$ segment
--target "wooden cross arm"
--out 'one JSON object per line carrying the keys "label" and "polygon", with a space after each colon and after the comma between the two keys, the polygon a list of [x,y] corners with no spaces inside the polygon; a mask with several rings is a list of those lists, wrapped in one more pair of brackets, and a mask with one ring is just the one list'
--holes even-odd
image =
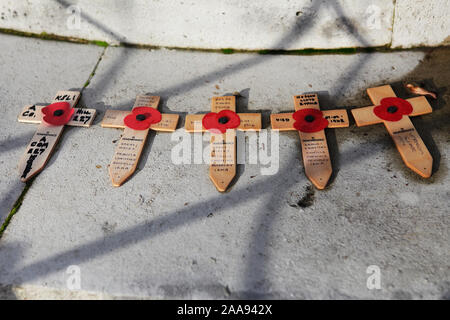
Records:
{"label": "wooden cross arm", "polygon": [[[129,111],[111,110],[107,110],[101,123],[101,127],[112,128],[116,128],[125,129],[124,118],[132,112]],[[179,119],[179,115],[173,114],[162,114],[162,118],[160,122],[150,126],[150,129],[157,131],[172,132],[176,130],[177,124]]]}
{"label": "wooden cross arm", "polygon": [[[337,109],[335,110],[328,110],[322,111],[324,118],[329,121],[328,128],[340,128],[349,126],[349,120],[348,115],[345,109]],[[291,130],[295,130],[294,125],[295,121],[293,117],[293,113],[282,113],[280,114],[271,114],[271,125],[273,130],[286,131]]]}
{"label": "wooden cross arm", "polygon": [[[257,131],[261,130],[262,126],[262,120],[261,114],[257,113],[238,113],[240,120],[240,125],[235,130],[248,131]],[[192,115],[187,115],[185,122],[185,130],[188,132],[204,132],[208,131],[202,126],[202,120],[205,114],[196,114]]]}
{"label": "wooden cross arm", "polygon": [[[70,121],[65,125],[72,126],[90,127],[95,119],[96,113],[96,109],[74,108],[74,113]],[[41,111],[46,105],[28,105],[23,108],[21,113],[19,114],[18,119],[19,122],[28,123],[41,124],[43,116]]]}
{"label": "wooden cross arm", "polygon": [[[357,108],[351,110],[353,116],[358,127],[365,126],[382,123],[384,121],[378,117],[374,114],[373,110],[376,106],[367,106],[369,107]],[[412,113],[408,116],[417,116],[432,113],[432,108],[425,96],[413,97],[415,98],[405,99],[412,105],[413,109]]]}

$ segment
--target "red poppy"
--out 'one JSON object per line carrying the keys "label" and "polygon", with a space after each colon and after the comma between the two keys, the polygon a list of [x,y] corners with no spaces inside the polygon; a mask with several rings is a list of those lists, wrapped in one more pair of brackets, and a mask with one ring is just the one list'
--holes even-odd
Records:
{"label": "red poppy", "polygon": [[240,119],[238,115],[234,112],[230,110],[223,110],[217,113],[212,112],[207,114],[203,117],[202,122],[203,126],[209,131],[213,133],[225,133],[227,129],[231,129],[236,128],[240,125]]}
{"label": "red poppy", "polygon": [[296,111],[293,115],[293,118],[296,120],[294,124],[294,128],[302,132],[311,133],[320,131],[324,129],[328,126],[328,120],[323,118],[323,113],[319,110],[311,108],[307,108]]}
{"label": "red poppy", "polygon": [[43,120],[46,124],[55,126],[59,126],[63,125],[67,123],[71,120],[74,110],[68,102],[58,102],[49,105],[41,109],[44,115]]}
{"label": "red poppy", "polygon": [[128,127],[135,130],[145,130],[149,128],[153,124],[160,122],[162,118],[162,116],[160,112],[154,108],[148,107],[135,107],[129,115],[124,118],[124,124]]}
{"label": "red poppy", "polygon": [[387,121],[398,121],[402,119],[403,115],[407,115],[411,113],[413,109],[412,105],[407,101],[403,99],[395,97],[390,97],[388,98],[383,98],[380,103],[380,105],[376,106],[373,110],[374,114],[380,118]]}

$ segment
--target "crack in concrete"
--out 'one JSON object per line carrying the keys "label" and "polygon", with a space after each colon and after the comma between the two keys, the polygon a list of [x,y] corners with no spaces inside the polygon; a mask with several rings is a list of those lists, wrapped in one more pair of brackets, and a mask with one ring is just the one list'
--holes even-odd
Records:
{"label": "crack in concrete", "polygon": [[[0,241],[3,235],[10,223],[13,217],[19,210],[29,189],[30,189],[35,178],[33,178],[27,182],[24,188],[19,196],[15,202],[11,210],[3,223],[0,228]],[[88,86],[95,75],[95,73],[108,47],[108,44],[102,51],[94,67],[87,80],[83,86],[81,90],[81,94],[83,93],[84,89]],[[0,32],[4,31],[0,28]]]}

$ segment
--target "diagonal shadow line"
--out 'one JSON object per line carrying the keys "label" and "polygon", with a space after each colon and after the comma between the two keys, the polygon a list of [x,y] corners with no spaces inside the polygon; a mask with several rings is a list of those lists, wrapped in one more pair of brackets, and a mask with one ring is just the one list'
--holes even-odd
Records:
{"label": "diagonal shadow line", "polygon": [[[225,67],[220,69],[195,78],[188,81],[184,81],[160,91],[152,93],[155,95],[162,96],[175,96],[192,90],[203,84],[205,80],[211,81],[239,71],[253,67],[269,59],[273,58],[273,56],[261,55],[257,55],[234,64],[230,67]],[[314,24],[314,15],[305,14],[296,21],[290,31],[274,44],[273,48],[278,48],[282,46],[287,46],[308,31]],[[96,87],[96,93],[104,91],[107,86],[115,77],[119,71],[118,62],[110,67],[111,71],[104,72],[105,76]],[[119,41],[124,39],[124,36],[111,31],[108,27],[98,21],[85,13],[81,12],[81,17],[104,32],[112,34],[115,39]],[[123,66],[128,59],[127,49],[123,51],[116,59]],[[315,0],[307,11],[315,13],[323,3],[319,0]],[[64,0],[54,0],[67,8],[72,4]]]}
{"label": "diagonal shadow line", "polygon": [[15,137],[11,138],[0,141],[0,153],[1,153],[16,149],[23,146],[24,144],[28,142],[29,136],[29,134],[20,134],[22,135],[13,136]]}
{"label": "diagonal shadow line", "polygon": [[[178,211],[174,211],[163,216],[156,218],[151,221],[127,229],[83,245],[78,246],[59,254],[38,261],[15,272],[16,274],[20,274],[21,281],[25,282],[38,277],[66,268],[67,264],[78,264],[88,260],[95,256],[98,257],[110,253],[113,249],[125,248],[138,242],[150,239],[160,234],[174,230],[188,223],[203,219],[208,219],[203,211],[204,207],[211,206],[217,207],[219,203],[224,205],[219,208],[232,208],[242,202],[248,201],[251,197],[241,197],[232,201],[229,200],[233,195],[225,195],[220,194],[208,200]],[[259,184],[255,186],[254,197],[271,192],[274,181],[278,180],[278,176],[274,175],[269,177]],[[291,174],[292,166],[291,162],[280,174]],[[244,187],[233,194],[238,195],[243,192],[248,187]],[[162,225],[167,227],[153,230],[151,229]]]}
{"label": "diagonal shadow line", "polygon": [[[268,55],[254,55],[254,56],[226,67],[213,71],[201,76],[174,85],[158,92],[153,92],[154,95],[163,96],[176,96],[194,89],[202,85],[206,80],[211,81],[239,71],[253,67],[275,57]],[[309,15],[305,14],[293,24],[290,31],[274,44],[272,48],[278,48],[281,46],[287,46],[310,30],[314,23],[314,15]],[[116,59],[117,63],[113,64],[109,69],[113,71],[105,71],[103,79],[98,81],[96,87],[96,94],[99,95],[104,91],[109,83],[114,79],[118,72],[119,66],[123,66],[129,58],[128,50],[123,50],[121,54]],[[108,27],[98,22],[89,15],[82,13],[82,17],[95,26],[105,32],[109,31]],[[308,8],[308,12],[316,12],[323,3],[317,0]],[[54,0],[67,7],[71,5],[66,0]],[[116,40],[121,40],[123,36],[113,33]]]}
{"label": "diagonal shadow line", "polygon": [[[199,220],[206,217],[202,210],[204,207],[211,206],[222,208],[228,208],[233,207],[244,201],[269,193],[273,193],[273,186],[282,179],[283,174],[288,177],[292,176],[292,168],[298,165],[299,161],[294,157],[282,171],[273,176],[267,178],[261,183],[254,186],[253,194],[239,199],[230,200],[234,195],[238,195],[245,191],[247,187],[244,187],[231,194],[220,194],[214,197],[209,200],[178,211],[174,211],[152,220],[141,225],[131,227],[126,230],[119,232],[74,248],[41,260],[24,267],[16,271],[11,272],[17,274],[23,283],[44,275],[61,270],[71,264],[76,264],[109,253],[113,250],[126,247],[134,244],[138,242],[150,239],[160,234],[174,230],[192,221]],[[358,151],[360,146],[357,145],[343,153],[350,159],[347,164],[353,164],[358,161],[365,159],[368,155]],[[369,144],[378,143],[389,140],[389,137],[383,137],[373,141],[366,142]],[[161,225],[167,226],[164,229],[152,230],[152,226],[159,226]],[[248,272],[254,269],[249,267]],[[381,148],[378,152],[382,152]]]}
{"label": "diagonal shadow line", "polygon": [[[336,85],[332,92],[336,93],[343,92],[347,89],[352,81],[354,74],[355,76],[371,58],[371,56],[362,54],[359,61],[350,71],[345,73],[336,81]],[[359,33],[357,27],[347,18],[343,9],[341,5],[336,1],[330,1],[329,3],[333,8],[337,14],[337,16],[342,17],[341,20],[344,26],[348,33],[355,37],[362,45],[362,47],[370,47],[370,43]]]}
{"label": "diagonal shadow line", "polygon": [[333,8],[337,14],[338,17],[341,17],[341,21],[347,32],[353,36],[362,44],[362,47],[369,47],[371,46],[369,42],[358,32],[358,28],[352,23],[350,19],[348,19],[342,7],[338,1],[334,0],[328,2]]}
{"label": "diagonal shadow line", "polygon": [[[109,35],[111,35],[114,39],[118,41],[122,41],[126,39],[127,38],[118,33],[113,31],[107,26],[95,19],[81,10],[80,15],[83,19],[87,21],[98,29]],[[67,8],[71,6],[74,5],[74,4],[64,0],[56,0],[54,1]]]}
{"label": "diagonal shadow line", "polygon": [[[224,67],[218,70],[212,71],[206,74],[184,82],[177,84],[155,93],[157,95],[165,96],[166,95],[176,96],[192,90],[200,86],[206,81],[213,81],[231,74],[236,73],[251,68],[276,57],[276,55],[253,55],[253,56],[238,62],[230,66]],[[300,19],[293,24],[290,31],[273,45],[272,48],[279,48],[283,46],[287,46],[309,31],[314,25],[314,15],[306,15],[300,17]],[[315,13],[319,9],[322,4],[320,1],[316,0],[306,11]]]}
{"label": "diagonal shadow line", "polygon": [[[1,194],[0,203],[0,228],[7,218],[9,213],[10,213],[10,210],[6,210],[6,208],[9,208],[13,207],[14,202],[16,201],[22,191],[24,187],[23,183],[21,181],[17,180],[17,181],[13,183],[10,187]],[[3,211],[5,208],[5,212]]]}
{"label": "diagonal shadow line", "polygon": [[[276,214],[271,208],[277,208],[279,204],[280,198],[273,194],[262,209],[262,212],[257,219],[254,225],[259,226],[266,225],[267,232],[260,232],[257,228],[254,232],[251,243],[256,244],[263,243],[262,247],[264,252],[256,252],[260,250],[254,250],[250,249],[249,254],[250,260],[244,273],[242,281],[245,283],[245,288],[255,288],[255,286],[262,286],[265,288],[270,288],[270,283],[267,276],[267,262],[270,259],[268,249],[268,244],[271,236],[272,226],[275,222]],[[333,92],[337,93],[342,92],[347,89],[354,77],[370,58],[369,54],[368,56],[362,56],[359,62],[349,71],[345,73],[336,81],[336,85]],[[340,17],[347,32],[354,36],[366,48],[369,44],[360,34],[350,20],[346,16],[341,6],[335,1],[328,2],[336,12],[338,17]],[[270,293],[260,293],[253,291],[249,291],[244,294],[244,298],[250,299],[270,297]],[[277,194],[282,193],[291,188],[294,183],[285,183],[277,188]]]}
{"label": "diagonal shadow line", "polygon": [[[109,236],[104,240],[98,240],[54,256],[31,265],[19,271],[23,273],[29,270],[33,277],[42,275],[48,272],[33,272],[33,268],[43,270],[46,264],[51,263],[56,264],[58,260],[65,258],[72,255],[72,258],[68,261],[85,261],[89,256],[89,252],[93,251],[100,246],[104,246],[106,242],[111,243],[115,248],[127,246],[140,240],[149,238],[149,235],[143,235],[151,228],[153,224],[163,223],[167,220],[175,220],[167,230],[171,230],[185,223],[178,216],[189,214],[192,216],[189,220],[196,220],[202,217],[196,211],[204,204],[216,202],[223,196],[218,196],[204,203],[195,206],[189,209],[181,210],[180,213],[174,212],[163,218],[158,218],[150,222],[121,232],[113,236]],[[174,86],[161,91],[158,95],[166,95],[170,92],[174,91],[178,94],[194,89],[196,87],[206,79],[217,78],[241,70],[240,66],[243,62],[237,63],[231,68],[225,68]],[[311,27],[311,23],[306,19],[304,28],[298,31],[298,23],[291,31],[291,32],[281,39],[278,44],[290,43],[306,31]],[[260,56],[250,58],[244,61],[247,65],[244,67],[248,68],[256,65],[264,61],[269,58]],[[82,258],[74,254],[80,250],[84,250],[86,253]],[[320,5],[315,2],[311,9],[317,9]],[[101,253],[95,254],[96,256],[104,254],[109,250],[104,249]],[[252,269],[250,264],[246,273],[247,275]],[[133,236],[140,231],[142,235],[137,237]],[[102,25],[97,23],[98,28],[107,28]],[[153,233],[152,237],[162,232],[161,231]],[[241,201],[233,202],[233,206]],[[66,1],[58,0],[58,2],[63,3]],[[360,68],[354,67],[355,72]],[[273,178],[268,179],[270,182]],[[176,221],[177,217],[180,220]]]}
{"label": "diagonal shadow line", "polygon": [[[105,75],[101,81],[97,83],[96,87],[96,91],[97,95],[101,95],[101,94],[113,80],[117,78],[120,68],[125,65],[129,58],[129,53],[127,50],[123,50],[117,58],[120,63],[116,63],[111,66],[109,70],[105,71]],[[126,37],[112,30],[107,26],[91,16],[87,14],[82,10],[80,12],[80,16],[90,24],[102,31],[112,36],[116,40],[120,42],[126,39]],[[53,0],[66,8],[67,8],[74,4],[72,4],[65,0]],[[100,59],[103,59],[106,53],[108,48],[105,48],[102,55]],[[91,82],[95,76],[94,74],[90,80]],[[98,64],[102,63],[100,60]]]}
{"label": "diagonal shadow line", "polygon": [[[270,298],[271,293],[260,293],[255,290],[258,286],[264,289],[270,288],[270,284],[267,275],[267,266],[270,259],[268,249],[270,241],[272,227],[276,220],[278,213],[272,208],[282,208],[281,203],[282,197],[279,197],[279,194],[283,194],[298,182],[294,180],[289,181],[288,179],[282,181],[281,185],[276,186],[277,193],[272,193],[268,200],[264,204],[259,211],[260,213],[255,220],[251,244],[248,253],[249,261],[243,274],[243,278],[244,288],[248,289],[239,297],[245,299],[255,299]],[[295,157],[292,157],[287,168],[291,168],[295,166]],[[263,248],[262,252],[258,249]],[[263,228],[266,230],[261,230]]]}

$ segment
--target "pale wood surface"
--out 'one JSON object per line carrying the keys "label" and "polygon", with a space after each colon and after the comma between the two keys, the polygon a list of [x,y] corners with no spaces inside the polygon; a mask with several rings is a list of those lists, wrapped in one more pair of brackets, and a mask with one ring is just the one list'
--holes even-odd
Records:
{"label": "pale wood surface", "polygon": [[[132,111],[112,110],[110,109],[106,111],[101,123],[101,127],[112,128],[116,128],[123,129],[126,127],[124,123],[124,118],[129,115]],[[171,132],[175,131],[179,120],[179,115],[173,114],[161,114],[162,117],[160,122],[150,126],[150,129],[157,131],[167,132]],[[140,103],[148,102],[150,105],[146,106],[156,108],[157,108],[157,104],[155,107],[155,100],[160,101],[155,99],[146,99],[141,96]],[[154,96],[149,98],[155,98]],[[137,106],[143,106],[142,104]]]}
{"label": "pale wood surface", "polygon": [[[210,163],[209,174],[210,178],[216,187],[218,191],[223,192],[226,190],[236,175],[236,130],[249,131],[257,131],[262,129],[262,123],[261,114],[255,113],[239,113],[240,121],[240,125],[235,129],[228,129],[225,134],[215,134],[211,133],[210,142],[211,151],[210,156]],[[223,110],[229,110],[236,112],[236,96],[224,96],[222,97],[213,97],[211,101],[211,112],[217,113]],[[202,120],[205,114],[186,115],[185,126],[186,132],[204,132],[208,131],[202,126]]]}
{"label": "pale wood surface", "polygon": [[[210,167],[209,174],[210,178],[216,187],[218,191],[223,192],[226,190],[236,174],[236,137],[235,130],[227,130],[226,134],[212,134],[210,139],[211,147]],[[211,104],[211,111],[216,113],[225,110],[236,111],[236,100],[235,96],[225,96],[223,97],[213,97]]]}
{"label": "pale wood surface", "polygon": [[[302,156],[306,175],[315,186],[319,189],[324,189],[332,173],[332,168],[325,134],[324,130],[313,133],[309,133],[299,132],[302,148]],[[320,108],[317,94],[306,94],[304,95],[294,96],[294,105],[296,111],[306,108],[311,108],[320,110]]]}
{"label": "pale wood surface", "polygon": [[[41,122],[38,127],[36,132],[27,147],[25,153],[19,162],[18,167],[21,181],[25,182],[32,178],[44,168],[48,161],[64,129],[64,126],[48,126]],[[53,99],[52,103],[65,101],[69,103],[73,108],[79,100],[81,93],[74,91],[59,91]]]}
{"label": "pale wood surface", "polygon": [[374,105],[379,105],[382,99],[388,97],[396,97],[395,93],[390,85],[385,85],[383,86],[369,88],[366,90],[369,97]]}
{"label": "pale wood surface", "polygon": [[109,172],[113,186],[117,187],[123,184],[134,172],[136,168],[145,143],[149,130],[150,129],[142,130],[134,130],[126,127],[119,141],[109,168]]}
{"label": "pale wood surface", "polygon": [[185,121],[185,130],[188,132],[206,132],[207,130],[203,127],[202,120],[205,114],[190,114],[192,115],[187,115]]}
{"label": "pale wood surface", "polygon": [[427,178],[431,176],[433,159],[427,148],[412,123],[409,117],[405,116],[399,121],[395,122],[384,121],[385,126],[393,140],[403,160],[408,167],[422,177]]}
{"label": "pale wood surface", "polygon": [[158,96],[138,95],[136,98],[133,108],[141,106],[150,107],[157,109],[160,101],[160,97]]}
{"label": "pale wood surface", "polygon": [[21,177],[20,176],[21,181],[26,182],[40,172],[46,165],[64,129],[64,126],[52,126],[50,127],[40,123],[32,139],[28,145],[25,153],[21,159],[18,166]]}
{"label": "pale wood surface", "polygon": [[295,121],[293,117],[293,113],[282,113],[280,114],[271,114],[270,116],[271,126],[272,130],[284,131],[295,130],[294,125]]}
{"label": "pale wood surface", "polygon": [[355,122],[358,127],[365,126],[382,123],[384,121],[374,114],[373,110],[375,106],[367,106],[369,107],[355,108],[351,110],[353,116],[355,120]]}
{"label": "pale wood surface", "polygon": [[[149,129],[143,130],[134,130],[125,126],[124,122],[124,118],[129,115],[132,111],[111,110],[107,110],[101,124],[102,127],[124,129],[124,132],[117,146],[111,163],[109,167],[109,172],[113,185],[117,187],[123,184],[134,172],[138,164],[148,133],[150,129],[157,131],[168,132],[172,132],[176,130],[179,116],[174,114],[162,114],[161,122],[151,125]],[[136,99],[133,108],[140,107],[151,107],[157,109],[160,101],[160,96],[153,96],[139,95]]]}
{"label": "pale wood surface", "polygon": [[230,110],[236,112],[236,97],[234,96],[223,96],[221,97],[213,97],[211,101],[211,112],[213,112],[217,113],[223,110]]}
{"label": "pale wood surface", "polygon": [[341,128],[348,127],[349,125],[349,120],[347,111],[344,109],[337,109],[333,110],[326,110],[322,111],[323,115],[324,118],[328,120],[328,124],[327,128]]}
{"label": "pale wood surface", "polygon": [[[90,127],[95,119],[96,113],[96,109],[74,108],[74,113],[70,121],[65,125],[70,126]],[[18,117],[18,121],[24,123],[29,123],[38,124],[42,122],[43,115],[41,111],[45,106],[41,105],[26,105]]]}
{"label": "pale wood surface", "polygon": [[173,114],[162,114],[162,117],[160,122],[155,124],[150,125],[150,129],[157,131],[166,132],[171,132],[175,131],[178,123],[179,117],[179,115]]}
{"label": "pale wood surface", "polygon": [[218,191],[222,192],[226,191],[236,174],[236,130],[227,130],[226,134],[215,134],[211,133],[211,154],[209,174],[211,179],[216,187]]}
{"label": "pale wood surface", "polygon": [[246,131],[257,131],[261,130],[262,124],[262,118],[260,113],[238,113],[238,114],[240,118],[240,125],[236,128],[237,130]]}
{"label": "pale wood surface", "polygon": [[123,129],[125,128],[124,119],[125,117],[131,113],[130,111],[114,110],[110,109],[106,110],[106,111],[101,123],[101,126],[107,128],[118,128]]}
{"label": "pale wood surface", "polygon": [[[341,128],[349,126],[349,120],[347,112],[345,109],[337,109],[331,110],[322,111],[324,118],[328,120],[329,123],[327,128]],[[295,121],[293,118],[293,113],[283,113],[279,114],[271,114],[270,118],[272,130],[284,131],[295,130],[294,125]]]}
{"label": "pale wood surface", "polygon": [[[375,123],[383,122],[393,140],[403,160],[408,167],[422,177],[427,178],[431,176],[433,159],[420,136],[414,127],[409,117],[404,115],[400,121],[385,121],[376,117],[379,120]],[[373,104],[377,106],[384,97],[396,97],[395,93],[389,85],[379,87],[366,89]],[[407,100],[413,105],[413,115],[419,115],[431,112],[431,107],[424,97],[416,97]],[[357,111],[353,113],[358,126],[363,122],[365,125],[372,124],[368,119],[373,119],[373,115],[368,115],[369,111],[373,113],[374,106],[363,108],[366,109],[362,112]],[[367,119],[363,119],[366,115]]]}
{"label": "pale wood surface", "polygon": [[[257,113],[238,113],[241,121],[240,125],[235,130],[248,131],[252,130],[257,131],[261,130],[262,126],[262,119],[261,114]],[[205,114],[195,114],[193,115],[187,115],[185,121],[185,130],[190,133],[195,132],[204,132],[208,131],[203,127],[202,120]]]}
{"label": "pale wood surface", "polygon": [[[358,127],[362,126],[366,126],[376,124],[383,123],[383,120],[378,117],[374,114],[373,110],[376,106],[367,106],[369,107],[356,108],[351,110],[353,116]],[[412,104],[413,110],[409,116],[417,116],[432,113],[432,107],[424,96],[411,98],[406,100]],[[382,98],[378,98],[373,91],[372,93],[380,102]]]}

